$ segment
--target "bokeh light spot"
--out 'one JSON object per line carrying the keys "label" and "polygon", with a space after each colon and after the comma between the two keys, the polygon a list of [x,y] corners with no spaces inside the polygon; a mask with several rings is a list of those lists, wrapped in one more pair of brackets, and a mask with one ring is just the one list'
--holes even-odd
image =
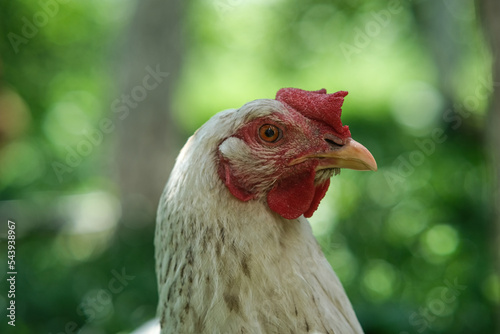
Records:
{"label": "bokeh light spot", "polygon": [[458,232],[452,226],[441,224],[442,225],[437,225],[428,230],[423,236],[423,240],[424,248],[426,252],[427,258],[431,260],[438,260],[442,257],[447,256],[455,252],[457,248],[459,243],[459,239]]}
{"label": "bokeh light spot", "polygon": [[71,102],[59,102],[49,109],[43,123],[43,129],[45,134],[50,141],[56,145],[60,145],[71,143],[81,139],[85,132],[90,126],[90,121],[88,116],[82,108],[78,104]]}
{"label": "bokeh light spot", "polygon": [[428,84],[423,82],[411,82],[402,86],[394,95],[392,103],[392,111],[394,116],[399,123],[407,127],[419,130],[431,126],[436,120],[440,114],[444,103],[441,94],[434,88]]}
{"label": "bokeh light spot", "polygon": [[349,284],[355,277],[358,271],[359,264],[355,256],[351,252],[344,244],[342,247],[331,250],[326,254],[327,259],[331,264],[337,275],[343,284]]}
{"label": "bokeh light spot", "polygon": [[429,219],[428,211],[426,211],[421,203],[415,200],[405,200],[392,209],[386,221],[386,225],[385,234],[387,239],[395,243],[406,243],[413,240],[415,236],[417,236],[427,226]]}
{"label": "bokeh light spot", "polygon": [[496,274],[490,274],[484,281],[482,285],[482,291],[485,297],[491,301],[492,302],[498,305],[500,304],[500,277]]}
{"label": "bokeh light spot", "polygon": [[45,169],[44,158],[34,142],[26,141],[18,141],[7,145],[0,153],[0,188],[4,187],[8,185],[25,186],[31,183],[40,177],[44,173]]}
{"label": "bokeh light spot", "polygon": [[368,265],[363,276],[362,283],[363,283],[364,291],[368,298],[374,301],[383,301],[390,297],[394,292],[397,281],[397,273],[395,268],[387,262],[382,260],[373,260]]}

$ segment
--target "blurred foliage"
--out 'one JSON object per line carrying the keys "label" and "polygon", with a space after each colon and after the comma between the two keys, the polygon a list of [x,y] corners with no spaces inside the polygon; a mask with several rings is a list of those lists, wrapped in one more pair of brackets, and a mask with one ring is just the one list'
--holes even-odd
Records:
{"label": "blurred foliage", "polygon": [[[174,103],[178,122],[189,134],[219,110],[236,107],[256,98],[273,98],[278,88],[290,86],[308,89],[349,90],[344,107],[344,124],[349,124],[354,138],[368,147],[378,161],[378,173],[362,173],[346,170],[332,180],[331,188],[311,222],[328,259],[342,280],[366,333],[492,333],[494,326],[494,312],[500,303],[500,280],[492,265],[491,167],[483,146],[485,118],[492,85],[489,70],[491,58],[484,43],[472,1],[441,1],[459,29],[450,33],[457,48],[449,91],[443,91],[441,70],[420,27],[420,17],[432,0],[404,1],[195,0],[190,2],[185,26],[186,52]],[[114,95],[113,61],[126,37],[124,31],[134,11],[134,2],[102,1],[18,1],[0,3],[0,211],[2,220],[11,219],[19,224],[17,260],[16,333],[102,333],[127,332],[155,315],[156,300],[152,226],[135,229],[117,222],[121,216],[114,183],[109,178],[108,137],[59,181],[52,162],[64,160],[110,111],[109,102]],[[0,292],[1,332],[6,332],[5,312],[7,300],[4,290]],[[132,279],[123,281],[123,290],[111,283],[123,269]],[[5,282],[6,260],[3,250],[0,255],[0,278]],[[25,37],[26,20],[36,25],[31,37]],[[23,43],[13,46],[11,32],[23,37]]]}

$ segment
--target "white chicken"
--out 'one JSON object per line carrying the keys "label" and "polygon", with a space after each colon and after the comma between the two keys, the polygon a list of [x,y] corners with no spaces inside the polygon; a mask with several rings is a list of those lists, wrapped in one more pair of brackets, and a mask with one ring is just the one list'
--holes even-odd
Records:
{"label": "white chicken", "polygon": [[327,191],[331,177],[343,168],[362,170],[377,170],[376,162],[368,150],[351,138],[349,128],[340,122],[341,108],[347,92],[327,94],[326,90],[308,91],[292,88],[279,90],[275,99],[261,99],[250,102],[238,109],[226,110],[215,115],[190,138],[179,155],[159,204],[155,240],[159,303],[158,312],[162,333],[363,333],[362,329],[340,282],[322,252],[305,217],[310,217]]}

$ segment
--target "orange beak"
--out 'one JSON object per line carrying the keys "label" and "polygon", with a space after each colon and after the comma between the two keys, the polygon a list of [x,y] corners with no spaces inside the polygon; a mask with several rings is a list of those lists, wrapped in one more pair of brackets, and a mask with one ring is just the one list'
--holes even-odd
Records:
{"label": "orange beak", "polygon": [[331,151],[320,153],[309,154],[293,160],[290,165],[298,164],[312,158],[320,160],[317,170],[333,168],[345,168],[363,171],[371,170],[376,171],[377,169],[377,164],[371,153],[362,145],[351,138],[348,138],[345,144],[337,149]]}

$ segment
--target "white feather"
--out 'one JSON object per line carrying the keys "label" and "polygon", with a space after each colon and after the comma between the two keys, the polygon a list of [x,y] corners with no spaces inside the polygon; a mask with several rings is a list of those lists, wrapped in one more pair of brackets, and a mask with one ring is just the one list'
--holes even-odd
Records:
{"label": "white feather", "polygon": [[[237,110],[228,110],[215,115],[190,138],[179,155],[159,205],[155,241],[159,297],[158,313],[164,333],[363,333],[342,286],[312,234],[309,222],[302,216],[294,220],[287,220],[270,210],[263,198],[242,202],[231,194],[217,174],[217,147],[248,121],[257,117],[270,116],[275,112],[286,113],[286,109],[276,100],[256,100]],[[241,140],[230,139],[221,144],[224,156],[248,154]]]}

